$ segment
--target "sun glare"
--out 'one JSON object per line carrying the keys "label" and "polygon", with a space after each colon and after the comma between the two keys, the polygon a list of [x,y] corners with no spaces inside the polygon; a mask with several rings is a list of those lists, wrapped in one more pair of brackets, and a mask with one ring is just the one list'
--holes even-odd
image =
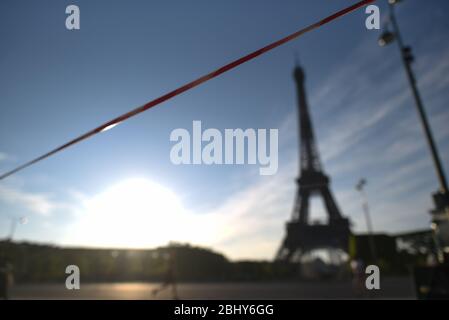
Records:
{"label": "sun glare", "polygon": [[93,246],[124,247],[144,248],[167,244],[170,241],[177,241],[202,243],[211,241],[217,226],[211,226],[211,219],[202,219],[201,215],[197,215],[187,212],[174,192],[158,184],[144,178],[136,178],[123,181],[107,189],[103,192],[85,201],[79,219],[68,233],[68,238],[65,242],[73,244]]}

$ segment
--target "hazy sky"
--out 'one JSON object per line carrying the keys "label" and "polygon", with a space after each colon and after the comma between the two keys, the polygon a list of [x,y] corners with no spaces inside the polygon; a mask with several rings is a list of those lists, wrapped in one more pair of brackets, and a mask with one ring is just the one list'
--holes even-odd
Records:
{"label": "hazy sky", "polygon": [[[366,30],[364,10],[359,10],[124,123],[0,182],[0,238],[8,235],[11,217],[27,216],[30,222],[17,228],[16,239],[72,245],[153,247],[175,240],[210,246],[232,258],[272,258],[284,235],[284,224],[291,217],[297,172],[296,94],[292,74],[296,51],[306,71],[308,98],[325,171],[332,177],[332,188],[342,212],[351,219],[356,231],[366,231],[359,197],[353,187],[360,177],[365,177],[375,231],[394,232],[428,227],[431,195],[437,188],[437,182],[396,45],[380,48],[377,44],[378,31]],[[313,22],[355,1],[338,0],[268,1],[117,1],[9,1],[0,1],[0,171],[4,172],[112,118],[224,64]],[[406,43],[412,45],[416,58],[414,68],[446,172],[449,172],[449,44],[447,40],[449,3],[445,0],[404,0],[396,9]],[[204,128],[279,128],[279,172],[273,176],[259,176],[258,165],[175,166],[170,161],[170,132],[177,128],[192,128],[192,120],[201,120]],[[65,7],[76,3],[81,9],[81,31],[68,31],[65,27]],[[323,215],[318,198],[313,204],[312,219]],[[383,10],[387,1],[377,1]],[[386,9],[381,15],[386,21]]]}

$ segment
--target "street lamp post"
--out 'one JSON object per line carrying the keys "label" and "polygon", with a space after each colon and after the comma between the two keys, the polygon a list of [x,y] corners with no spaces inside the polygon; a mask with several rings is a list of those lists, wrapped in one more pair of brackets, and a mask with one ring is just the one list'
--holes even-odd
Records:
{"label": "street lamp post", "polygon": [[[435,230],[437,235],[440,233],[440,237],[448,239],[449,235],[442,235],[443,229],[446,228],[449,222],[449,191],[446,178],[437,149],[423,104],[416,83],[416,79],[412,69],[411,65],[414,60],[410,46],[405,46],[403,42],[395,14],[395,5],[401,0],[389,0],[388,4],[391,24],[393,28],[393,33],[388,30],[384,31],[379,39],[379,46],[385,46],[396,40],[401,53],[402,60],[413,95],[415,103],[424,131],[425,136],[428,143],[439,183],[439,190],[433,194],[435,208],[432,212],[433,216],[433,222],[436,226]],[[444,255],[443,250],[439,247],[438,254],[440,262],[444,262]],[[445,246],[449,245],[447,242]]]}
{"label": "street lamp post", "polygon": [[374,239],[373,232],[373,228],[371,219],[370,214],[368,202],[366,194],[364,190],[364,186],[366,185],[366,181],[365,179],[361,179],[357,184],[355,188],[356,188],[356,190],[360,192],[362,201],[362,205],[365,217],[367,228],[369,240],[369,244],[372,258],[374,263],[378,262],[377,261],[377,254]]}

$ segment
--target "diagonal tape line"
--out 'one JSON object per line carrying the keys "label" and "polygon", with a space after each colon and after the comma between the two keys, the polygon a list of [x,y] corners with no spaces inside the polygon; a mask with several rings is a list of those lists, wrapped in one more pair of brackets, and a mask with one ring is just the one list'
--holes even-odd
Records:
{"label": "diagonal tape line", "polygon": [[61,151],[71,146],[89,138],[99,133],[107,130],[132,117],[166,101],[218,76],[232,69],[282,45],[295,39],[306,33],[318,28],[336,19],[377,0],[364,0],[339,11],[319,21],[289,35],[262,48],[229,63],[205,75],[159,97],[143,105],[117,117],[101,125],[54,149],[1,175],[0,180],[5,178]]}

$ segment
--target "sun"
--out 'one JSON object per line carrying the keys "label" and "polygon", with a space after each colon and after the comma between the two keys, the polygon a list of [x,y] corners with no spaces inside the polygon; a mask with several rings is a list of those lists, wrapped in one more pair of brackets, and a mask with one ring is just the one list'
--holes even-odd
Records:
{"label": "sun", "polygon": [[147,248],[166,244],[171,241],[190,242],[208,242],[214,228],[211,224],[209,219],[203,219],[199,216],[188,212],[182,205],[177,195],[171,190],[159,184],[144,178],[132,178],[120,182],[108,188],[102,192],[84,201],[78,220],[70,229],[64,242],[79,245],[107,247]]}

